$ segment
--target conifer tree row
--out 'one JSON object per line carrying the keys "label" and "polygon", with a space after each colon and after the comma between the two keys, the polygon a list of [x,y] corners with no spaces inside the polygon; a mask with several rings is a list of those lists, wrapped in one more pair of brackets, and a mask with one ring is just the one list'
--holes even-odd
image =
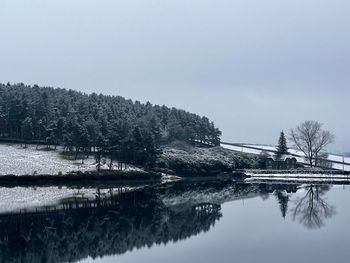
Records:
{"label": "conifer tree row", "polygon": [[152,105],[149,101],[145,104],[118,96],[109,96],[93,93],[89,95],[77,91],[62,89],[56,89],[48,87],[29,86],[22,84],[8,84],[0,84],[0,138],[16,140],[26,143],[35,142],[50,145],[63,145],[67,151],[79,153],[97,149],[103,153],[111,155],[111,160],[116,159],[137,164],[152,164],[157,153],[158,146],[163,143],[167,143],[176,140],[182,140],[192,143],[201,143],[209,145],[219,145],[221,133],[209,119],[186,111],[164,106]]}

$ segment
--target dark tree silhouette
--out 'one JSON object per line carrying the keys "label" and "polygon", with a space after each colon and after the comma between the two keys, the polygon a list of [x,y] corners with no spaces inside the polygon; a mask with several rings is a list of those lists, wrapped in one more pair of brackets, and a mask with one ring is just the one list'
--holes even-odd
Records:
{"label": "dark tree silhouette", "polygon": [[283,155],[288,153],[287,141],[285,135],[283,131],[281,131],[280,136],[278,142],[276,157],[279,158]]}

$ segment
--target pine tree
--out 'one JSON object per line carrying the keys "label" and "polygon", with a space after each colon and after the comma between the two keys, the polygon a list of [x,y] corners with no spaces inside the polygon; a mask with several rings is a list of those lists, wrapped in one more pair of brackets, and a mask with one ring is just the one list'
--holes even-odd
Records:
{"label": "pine tree", "polygon": [[284,154],[287,154],[288,153],[288,149],[286,140],[285,135],[283,131],[281,131],[280,136],[278,142],[276,157],[279,158]]}

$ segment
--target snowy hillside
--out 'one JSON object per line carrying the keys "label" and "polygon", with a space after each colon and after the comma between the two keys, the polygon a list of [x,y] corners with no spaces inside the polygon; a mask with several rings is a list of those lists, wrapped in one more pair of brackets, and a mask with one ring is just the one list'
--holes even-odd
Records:
{"label": "snowy hillside", "polygon": [[[272,156],[274,155],[273,151],[276,151],[276,147],[267,145],[252,145],[254,144],[230,145],[222,142],[221,147],[234,151],[255,154],[260,154],[263,152],[265,152]],[[328,154],[328,158],[327,159],[332,162],[332,168],[342,170],[350,171],[350,157],[345,157],[337,155],[332,154]],[[290,148],[288,150],[290,154],[297,155],[299,156],[294,156],[297,160],[297,161],[301,163],[305,163],[305,157],[304,153],[296,149]],[[339,162],[340,163],[335,163],[335,162]]]}

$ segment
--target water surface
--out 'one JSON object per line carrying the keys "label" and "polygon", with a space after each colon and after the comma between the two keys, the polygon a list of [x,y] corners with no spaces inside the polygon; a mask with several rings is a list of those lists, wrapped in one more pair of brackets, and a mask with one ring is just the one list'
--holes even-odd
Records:
{"label": "water surface", "polygon": [[348,224],[350,220],[350,210],[348,204],[350,193],[348,186],[280,184],[251,184],[216,181],[204,182],[180,182],[138,189],[126,192],[98,190],[96,196],[84,199],[66,198],[60,202],[56,210],[51,206],[48,210],[42,209],[23,213],[17,211],[0,215],[0,242],[1,262],[167,262],[331,262],[348,262],[350,254],[348,247],[350,239]]}

